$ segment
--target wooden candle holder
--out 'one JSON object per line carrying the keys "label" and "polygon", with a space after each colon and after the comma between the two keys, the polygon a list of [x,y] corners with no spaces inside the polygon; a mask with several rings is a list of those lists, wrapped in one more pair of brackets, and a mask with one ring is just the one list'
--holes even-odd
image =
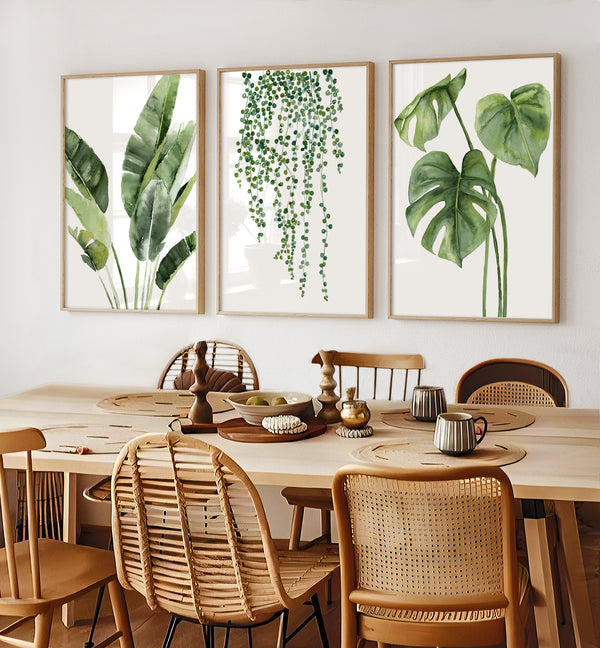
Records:
{"label": "wooden candle holder", "polygon": [[337,383],[334,378],[335,368],[333,364],[333,357],[336,351],[330,350],[328,351],[320,350],[319,353],[323,362],[321,371],[322,377],[320,384],[322,392],[316,399],[322,404],[322,408],[317,415],[317,419],[327,424],[340,422],[341,418],[340,413],[336,406],[337,402],[341,399],[334,392]]}
{"label": "wooden candle holder", "polygon": [[191,408],[188,416],[193,424],[209,424],[213,422],[213,414],[211,405],[207,401],[206,396],[208,389],[206,378],[208,367],[205,357],[207,350],[207,343],[203,341],[195,343],[194,350],[196,355],[196,359],[192,369],[195,379],[189,390],[195,396],[195,400]]}

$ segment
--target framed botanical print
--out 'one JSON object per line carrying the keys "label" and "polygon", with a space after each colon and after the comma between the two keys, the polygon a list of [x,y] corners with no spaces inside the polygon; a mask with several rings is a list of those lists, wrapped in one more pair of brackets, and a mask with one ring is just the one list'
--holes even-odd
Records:
{"label": "framed botanical print", "polygon": [[187,71],[63,76],[62,81],[62,308],[66,310],[100,310],[154,312],[203,312],[204,301],[204,71]]}
{"label": "framed botanical print", "polygon": [[558,322],[558,245],[560,142],[560,58],[559,54],[399,61],[390,61],[390,281],[389,312],[391,318],[431,318]]}
{"label": "framed botanical print", "polygon": [[373,63],[334,64],[222,69],[218,71],[219,121],[219,313],[229,314],[254,314],[359,317],[372,317],[373,138]]}

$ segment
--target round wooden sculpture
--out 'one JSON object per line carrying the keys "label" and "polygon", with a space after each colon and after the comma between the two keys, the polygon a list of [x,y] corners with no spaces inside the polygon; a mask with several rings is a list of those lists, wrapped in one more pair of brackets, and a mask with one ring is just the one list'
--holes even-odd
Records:
{"label": "round wooden sculpture", "polygon": [[337,383],[334,378],[335,368],[332,361],[335,351],[327,351],[321,350],[319,353],[323,362],[321,371],[322,375],[322,379],[320,385],[322,392],[316,399],[322,404],[322,408],[317,415],[318,419],[327,424],[340,422],[341,418],[340,413],[336,406],[337,402],[341,399],[334,392]]}

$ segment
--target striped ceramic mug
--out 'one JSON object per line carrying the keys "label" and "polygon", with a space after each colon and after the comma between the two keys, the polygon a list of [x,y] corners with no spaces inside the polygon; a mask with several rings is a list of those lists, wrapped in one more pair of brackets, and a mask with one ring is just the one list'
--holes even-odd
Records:
{"label": "striped ceramic mug", "polygon": [[435,421],[438,415],[447,411],[447,406],[443,388],[430,386],[415,386],[413,392],[411,404],[411,413],[414,418],[421,421]]}
{"label": "striped ceramic mug", "polygon": [[[464,455],[470,453],[483,439],[487,431],[487,420],[483,417],[478,417],[474,419],[471,414],[462,412],[448,412],[439,415],[436,422],[434,437],[434,445],[443,453],[456,456]],[[483,433],[477,436],[475,422],[480,420],[483,421],[484,426]]]}

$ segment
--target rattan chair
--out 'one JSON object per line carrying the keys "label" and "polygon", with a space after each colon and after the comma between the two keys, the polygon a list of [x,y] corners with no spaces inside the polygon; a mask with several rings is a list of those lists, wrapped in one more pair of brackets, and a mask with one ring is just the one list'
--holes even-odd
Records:
{"label": "rattan chair", "polygon": [[124,447],[116,461],[112,477],[113,535],[119,579],[124,586],[142,593],[151,609],[164,609],[173,615],[165,646],[169,645],[179,619],[202,624],[207,648],[214,648],[214,627],[225,627],[227,644],[230,627],[252,628],[280,617],[278,648],[282,648],[294,634],[287,631],[288,611],[310,601],[320,631],[323,647],[328,646],[316,591],[339,569],[337,549],[330,547],[312,551],[276,551],[258,492],[243,470],[220,450],[200,440],[171,431],[165,434],[146,435],[133,440]]}
{"label": "rattan chair", "polygon": [[[41,432],[34,428],[29,428],[0,433],[0,496],[4,541],[4,548],[0,549],[0,615],[19,618],[1,631],[0,644],[19,647],[48,648],[53,615],[56,608],[104,584],[108,584],[117,631],[101,643],[103,647],[119,640],[121,648],[134,647],[126,605],[122,590],[116,576],[115,562],[112,552],[38,537],[38,531],[31,452],[45,447],[45,441]],[[26,472],[28,540],[15,543],[3,454],[26,451],[27,468]],[[34,639],[30,642],[9,636],[11,631],[34,616]]]}
{"label": "rattan chair", "polygon": [[[255,390],[259,388],[259,379],[254,364],[244,349],[232,343],[219,340],[206,340],[207,345],[206,360],[209,368],[233,373],[247,390]],[[191,372],[195,359],[194,345],[191,344],[178,351],[169,361],[160,376],[158,383],[158,389],[174,389],[177,380],[179,388],[185,389],[194,381]],[[211,389],[215,391],[235,391],[230,389],[220,387]]]}
{"label": "rattan chair", "polygon": [[378,646],[390,644],[455,647],[494,645],[505,642],[508,648],[524,647],[524,629],[530,617],[530,587],[526,570],[518,565],[515,546],[512,486],[500,468],[484,466],[462,468],[409,471],[379,466],[362,466],[343,467],[334,477],[333,492],[339,536],[341,568],[341,609],[342,629],[341,648],[356,648],[358,638],[379,642]]}
{"label": "rattan chair", "polygon": [[[338,394],[343,395],[343,385],[356,387],[356,398],[360,398],[360,387],[363,386],[362,397],[374,399],[379,398],[391,400],[393,397],[406,400],[408,393],[408,388],[420,384],[421,372],[425,367],[423,356],[418,354],[378,354],[342,352],[334,351],[333,362],[336,370]],[[333,503],[330,489],[305,487],[287,487],[282,490],[282,495],[293,508],[289,545],[290,549],[299,549],[305,508],[319,509],[321,516],[321,536],[313,539],[305,546],[310,546],[322,540],[331,543],[331,514]],[[323,366],[321,356],[317,353],[310,362]],[[400,374],[401,381],[393,381]]]}
{"label": "rattan chair", "polygon": [[500,358],[483,361],[466,371],[459,380],[456,391],[456,403],[491,404],[514,406],[568,406],[568,390],[564,378],[550,366],[532,360],[512,358]]}

